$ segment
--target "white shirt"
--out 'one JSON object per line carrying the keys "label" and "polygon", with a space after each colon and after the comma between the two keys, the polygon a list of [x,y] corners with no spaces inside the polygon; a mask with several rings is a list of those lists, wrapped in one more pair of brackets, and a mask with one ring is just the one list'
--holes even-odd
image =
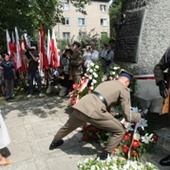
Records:
{"label": "white shirt", "polygon": [[84,66],[87,68],[89,68],[90,65],[93,61],[92,60],[90,51],[85,51],[83,55],[83,57],[85,61]]}
{"label": "white shirt", "polygon": [[92,56],[92,60],[94,63],[98,61],[99,59],[99,52],[97,50],[93,50],[91,54]]}

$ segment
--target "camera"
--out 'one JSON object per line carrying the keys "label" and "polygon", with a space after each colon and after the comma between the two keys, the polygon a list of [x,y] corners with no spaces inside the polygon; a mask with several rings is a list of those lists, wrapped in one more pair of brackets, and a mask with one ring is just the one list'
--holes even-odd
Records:
{"label": "camera", "polygon": [[87,46],[87,49],[90,50],[91,50],[91,46]]}

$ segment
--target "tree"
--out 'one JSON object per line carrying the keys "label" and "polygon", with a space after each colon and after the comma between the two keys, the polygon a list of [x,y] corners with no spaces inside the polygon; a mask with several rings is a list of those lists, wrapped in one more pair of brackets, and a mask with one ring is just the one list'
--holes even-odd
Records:
{"label": "tree", "polygon": [[111,37],[114,38],[115,38],[116,34],[116,28],[117,24],[120,19],[121,15],[121,11],[122,3],[123,0],[114,0],[111,5],[109,10],[110,20],[110,27]]}
{"label": "tree", "polygon": [[[5,51],[6,49],[6,45],[5,30],[8,29],[10,33],[13,31],[15,26],[18,28],[19,34],[20,35],[22,34],[25,29],[30,34],[33,39],[37,39],[40,26],[41,25],[43,25],[45,30],[50,29],[58,22],[62,22],[63,18],[62,13],[62,4],[61,0],[8,0],[2,0],[4,1],[0,1],[0,9],[1,13],[0,18],[0,33],[1,41],[0,52]],[[67,1],[72,3],[79,12],[85,13],[85,5],[91,1],[89,0],[67,0]]]}

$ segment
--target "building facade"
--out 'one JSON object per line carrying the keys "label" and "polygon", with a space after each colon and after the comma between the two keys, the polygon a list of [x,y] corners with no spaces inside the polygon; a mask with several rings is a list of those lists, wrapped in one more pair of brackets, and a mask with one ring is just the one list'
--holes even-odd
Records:
{"label": "building facade", "polygon": [[55,26],[55,30],[57,38],[58,39],[74,40],[78,39],[78,37],[85,33],[89,33],[91,31],[90,30],[94,29],[94,32],[100,35],[105,34],[110,35],[110,28],[109,9],[109,0],[101,0],[95,1],[97,0],[92,0],[91,4],[86,6],[85,8],[87,15],[85,15],[77,11],[75,7],[70,3],[69,3],[65,0],[66,1],[62,0],[62,5],[63,15],[65,19],[64,24],[59,23]]}

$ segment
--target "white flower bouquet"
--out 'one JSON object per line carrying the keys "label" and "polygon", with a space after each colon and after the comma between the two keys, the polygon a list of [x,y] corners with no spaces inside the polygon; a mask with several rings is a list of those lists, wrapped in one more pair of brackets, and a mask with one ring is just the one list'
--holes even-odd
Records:
{"label": "white flower bouquet", "polygon": [[87,159],[83,162],[82,163],[78,163],[78,169],[81,170],[158,170],[158,168],[156,166],[149,162],[143,163],[137,161],[127,160],[124,158],[115,156],[111,157],[108,156],[107,160],[104,161],[99,159],[91,158]]}

